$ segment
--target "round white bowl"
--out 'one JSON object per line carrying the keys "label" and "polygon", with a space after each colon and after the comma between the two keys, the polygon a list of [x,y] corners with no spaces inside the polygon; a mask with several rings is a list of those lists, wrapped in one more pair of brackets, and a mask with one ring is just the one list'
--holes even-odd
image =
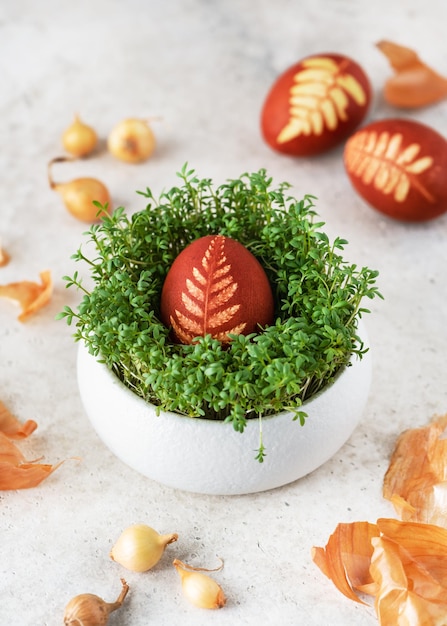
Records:
{"label": "round white bowl", "polygon": [[342,370],[331,384],[304,404],[302,408],[308,415],[304,426],[292,419],[292,413],[285,412],[262,419],[263,440],[267,453],[263,463],[256,462],[255,457],[259,444],[259,423],[257,419],[249,420],[243,434],[236,432],[231,425],[219,421],[185,417],[167,411],[157,416],[155,408],[133,393],[106,367],[89,354],[85,346],[81,344],[78,351],[77,372],[81,399],[92,425],[103,442],[124,463],[153,480],[177,489],[205,494],[224,495],[248,494],[278,487],[299,479],[322,465],[336,453],[352,434],[360,419],[368,398],[371,379],[371,367],[370,352],[366,353],[361,360],[354,356],[350,366]]}

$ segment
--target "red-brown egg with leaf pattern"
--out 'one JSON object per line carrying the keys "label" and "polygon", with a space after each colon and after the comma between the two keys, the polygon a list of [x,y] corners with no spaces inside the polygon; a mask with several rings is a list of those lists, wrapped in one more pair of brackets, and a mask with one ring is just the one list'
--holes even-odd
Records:
{"label": "red-brown egg with leaf pattern", "polygon": [[405,221],[425,221],[438,217],[447,211],[447,140],[431,127],[411,119],[388,118],[370,123],[357,131],[347,141],[344,152],[344,165],[353,187],[368,204],[380,212],[394,219]]}
{"label": "red-brown egg with leaf pattern", "polygon": [[347,138],[360,124],[366,116],[371,100],[371,87],[368,77],[358,63],[343,54],[323,53],[304,58],[280,75],[269,91],[263,105],[261,115],[261,129],[264,140],[270,147],[279,152],[295,156],[310,156],[322,153],[335,147]]}
{"label": "red-brown egg with leaf pattern", "polygon": [[230,335],[245,335],[259,331],[273,322],[274,308],[273,295],[268,278],[262,266],[253,254],[239,242],[231,238],[219,234],[206,236],[196,240],[190,244],[177,256],[168,272],[161,292],[161,318],[164,324],[171,328],[175,340],[185,344],[191,344],[196,337],[209,335],[225,344],[231,340]]}

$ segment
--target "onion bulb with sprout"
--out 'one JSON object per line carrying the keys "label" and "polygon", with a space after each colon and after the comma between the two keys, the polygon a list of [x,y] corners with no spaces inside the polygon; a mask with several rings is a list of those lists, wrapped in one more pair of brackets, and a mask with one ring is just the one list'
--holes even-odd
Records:
{"label": "onion bulb with sprout", "polygon": [[97,144],[98,140],[97,134],[93,128],[81,121],[80,116],[76,115],[72,123],[64,132],[62,136],[62,143],[66,151],[77,157],[83,157],[93,152]]}
{"label": "onion bulb with sprout", "polygon": [[105,626],[108,622],[110,613],[120,608],[129,590],[129,586],[124,579],[121,579],[122,589],[116,601],[111,603],[106,602],[97,595],[87,593],[76,596],[70,600],[65,609],[64,618],[64,626]]}
{"label": "onion bulb with sprout", "polygon": [[222,608],[226,603],[226,598],[222,589],[215,580],[201,572],[219,571],[223,566],[223,562],[220,567],[212,570],[201,568],[196,568],[186,564],[175,558],[173,564],[180,576],[181,580],[183,595],[194,605],[199,608],[212,609]]}
{"label": "onion bulb with sprout", "polygon": [[143,572],[148,570],[155,566],[161,558],[167,545],[177,541],[178,537],[177,533],[162,535],[152,528],[144,524],[136,524],[126,528],[121,534],[111,550],[110,557],[124,567],[135,572]]}
{"label": "onion bulb with sprout", "polygon": [[130,118],[122,121],[113,128],[108,137],[107,143],[110,153],[118,159],[130,163],[139,163],[147,160],[155,150],[156,142],[154,134],[147,121],[140,119]]}
{"label": "onion bulb with sprout", "polygon": [[50,172],[53,164],[74,160],[66,157],[56,157],[49,162],[48,169],[48,177],[50,188],[58,192],[61,196],[67,209],[73,216],[82,221],[90,223],[99,220],[101,216],[111,211],[111,200],[109,192],[107,188],[102,182],[95,178],[87,177],[78,178],[65,183],[55,183]]}

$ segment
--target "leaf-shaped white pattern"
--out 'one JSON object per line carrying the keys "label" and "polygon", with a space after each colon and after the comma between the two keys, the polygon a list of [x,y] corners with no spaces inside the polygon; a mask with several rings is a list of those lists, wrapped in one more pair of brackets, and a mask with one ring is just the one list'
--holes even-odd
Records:
{"label": "leaf-shaped white pattern", "polygon": [[403,137],[401,133],[391,133],[387,131],[377,132],[373,130],[358,131],[348,142],[345,154],[345,161],[348,172],[361,180],[365,186],[373,185],[385,195],[393,194],[394,200],[398,203],[405,202],[411,189],[415,189],[428,201],[433,203],[437,200],[432,194],[421,182],[417,177],[432,166],[434,161],[433,157],[427,156],[417,158],[421,151],[421,146],[415,142],[402,149]]}
{"label": "leaf-shaped white pattern", "polygon": [[229,303],[238,289],[238,283],[234,281],[231,271],[231,266],[227,261],[224,249],[224,237],[216,236],[210,242],[208,247],[203,256],[199,265],[192,268],[190,277],[185,280],[186,288],[181,295],[183,310],[175,309],[175,317],[171,314],[170,321],[177,337],[184,343],[191,343],[194,338],[208,333],[221,341],[228,341],[228,334],[239,334],[247,327],[245,323],[237,324],[230,329],[222,331],[221,326],[228,324],[240,309],[240,303]]}
{"label": "leaf-shaped white pattern", "polygon": [[332,131],[338,127],[339,122],[347,119],[347,111],[350,97],[360,106],[366,104],[366,93],[355,77],[348,73],[341,73],[338,63],[329,57],[316,57],[302,61],[303,69],[295,74],[293,84],[289,91],[290,117],[287,123],[278,134],[277,143],[282,144],[292,140],[302,135],[307,136],[313,134],[320,137],[326,128]]}

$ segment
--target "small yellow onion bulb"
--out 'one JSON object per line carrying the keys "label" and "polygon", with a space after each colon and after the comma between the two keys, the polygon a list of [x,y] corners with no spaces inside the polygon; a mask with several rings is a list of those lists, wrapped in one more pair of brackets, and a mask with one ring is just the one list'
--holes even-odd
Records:
{"label": "small yellow onion bulb", "polygon": [[110,552],[110,557],[118,563],[129,570],[136,572],[143,572],[148,570],[155,566],[161,558],[167,545],[177,541],[178,537],[177,533],[162,535],[152,528],[144,524],[136,524],[126,528],[121,534]]}
{"label": "small yellow onion bulb", "polygon": [[51,168],[54,163],[69,161],[74,160],[66,157],[58,157],[51,160],[48,167],[48,176],[50,188],[56,191],[60,194],[67,209],[72,215],[81,221],[91,223],[99,220],[101,216],[111,211],[111,200],[109,192],[107,188],[102,182],[95,178],[88,177],[78,178],[65,183],[57,183],[52,179]]}
{"label": "small yellow onion bulb", "polygon": [[97,144],[98,140],[97,134],[93,128],[81,121],[78,115],[75,115],[74,121],[72,123],[64,132],[62,136],[62,143],[66,151],[77,157],[83,157],[93,152]]}
{"label": "small yellow onion bulb", "polygon": [[122,121],[113,128],[108,137],[107,143],[110,153],[118,159],[130,163],[138,163],[146,161],[151,156],[155,149],[156,143],[154,134],[147,121],[140,119],[130,118]]}
{"label": "small yellow onion bulb", "polygon": [[217,571],[221,569],[223,565],[218,568],[211,570],[200,568],[196,568],[186,564],[175,558],[173,564],[180,576],[181,580],[183,595],[194,605],[199,608],[212,609],[222,608],[226,603],[226,598],[222,589],[217,582],[203,572]]}
{"label": "small yellow onion bulb", "polygon": [[129,590],[129,587],[124,579],[121,579],[122,587],[121,593],[115,602],[109,603],[105,601],[97,595],[87,593],[76,596],[70,600],[65,609],[64,616],[64,626],[105,626],[108,622],[110,613],[120,608]]}

